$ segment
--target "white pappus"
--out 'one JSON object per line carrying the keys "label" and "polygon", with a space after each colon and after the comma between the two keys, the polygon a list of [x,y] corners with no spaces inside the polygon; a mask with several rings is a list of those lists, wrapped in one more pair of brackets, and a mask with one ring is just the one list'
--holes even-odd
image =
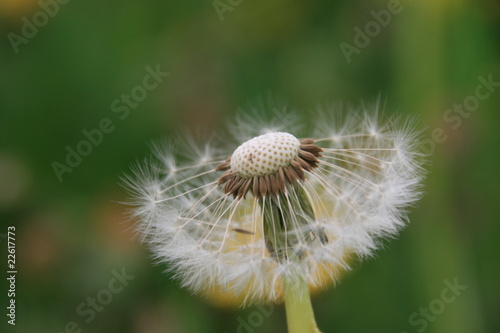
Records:
{"label": "white pappus", "polygon": [[168,267],[184,285],[194,292],[237,300],[244,304],[260,301],[282,301],[282,279],[294,275],[306,280],[312,290],[338,280],[340,272],[348,269],[352,257],[364,258],[372,254],[380,244],[381,238],[394,236],[407,223],[406,208],[421,196],[420,186],[424,175],[421,155],[417,149],[419,132],[409,118],[382,116],[375,107],[358,112],[351,111],[340,116],[335,111],[321,112],[310,118],[313,130],[304,130],[304,126],[286,125],[282,128],[268,128],[264,122],[247,115],[239,116],[217,143],[212,143],[177,145],[177,149],[156,148],[155,157],[137,165],[125,181],[133,196],[134,214],[138,219],[138,231],[150,245],[157,261],[168,263]]}

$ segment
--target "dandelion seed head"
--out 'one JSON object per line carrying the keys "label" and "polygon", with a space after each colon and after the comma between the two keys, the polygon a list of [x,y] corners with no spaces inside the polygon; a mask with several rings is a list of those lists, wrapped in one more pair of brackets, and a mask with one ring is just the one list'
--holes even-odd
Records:
{"label": "dandelion seed head", "polygon": [[256,176],[262,176],[275,173],[280,168],[288,166],[293,159],[297,156],[300,148],[300,141],[294,136],[288,133],[278,132],[271,132],[251,139],[239,146],[234,152],[231,158],[231,169],[238,173],[242,176],[248,178]]}
{"label": "dandelion seed head", "polygon": [[[385,237],[394,237],[407,222],[406,209],[421,196],[420,186],[424,173],[416,144],[418,136],[414,121],[396,117],[382,117],[378,112],[352,113],[343,118],[330,111],[320,114],[313,132],[298,132],[297,127],[263,133],[245,120],[236,123],[242,128],[231,127],[235,138],[227,138],[219,145],[205,142],[198,147],[191,138],[186,145],[180,145],[182,158],[177,160],[171,145],[167,154],[157,149],[157,161],[148,160],[134,169],[135,176],[127,177],[126,182],[133,194],[134,214],[139,220],[138,231],[151,247],[156,261],[167,263],[168,270],[193,292],[217,298],[219,302],[233,301],[245,304],[261,301],[281,301],[283,296],[282,279],[294,275],[302,276],[314,291],[336,282],[354,259],[370,257]],[[260,129],[268,127],[259,119]],[[254,133],[250,137],[241,133]],[[241,140],[235,145],[227,143]]]}

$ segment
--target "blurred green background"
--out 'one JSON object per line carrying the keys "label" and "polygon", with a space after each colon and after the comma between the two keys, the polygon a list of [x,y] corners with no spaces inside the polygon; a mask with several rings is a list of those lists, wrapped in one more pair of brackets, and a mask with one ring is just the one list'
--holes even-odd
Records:
{"label": "blurred green background", "polygon": [[[269,92],[283,96],[306,116],[320,103],[337,102],[355,106],[382,95],[387,111],[419,116],[423,125],[430,162],[425,196],[411,214],[411,225],[379,252],[377,257],[355,267],[338,285],[312,299],[319,327],[325,332],[456,332],[500,332],[499,198],[499,123],[500,87],[480,88],[489,95],[473,105],[480,77],[500,83],[500,2],[492,0],[402,0],[398,7],[396,1],[263,1],[104,1],[48,1],[52,7],[33,0],[0,0],[0,162],[1,332],[144,332],[286,332],[284,308],[277,306],[269,317],[267,308],[230,309],[217,307],[185,290],[163,273],[164,266],[152,266],[149,251],[134,238],[122,204],[128,194],[119,186],[119,177],[130,170],[131,163],[148,155],[150,141],[172,136],[179,127],[217,129],[240,107]],[[114,126],[82,161],[59,179],[53,169],[55,161],[65,164],[67,146],[75,148],[85,137],[82,131],[96,129],[106,117]],[[17,274],[16,294],[17,314],[16,326],[7,325],[6,234],[9,225],[16,226]],[[148,67],[170,73],[143,100],[121,112],[113,112],[112,103],[124,94],[139,93]],[[442,290],[456,279],[468,288],[442,310],[439,305]],[[129,278],[120,292],[110,293],[110,280],[124,269]],[[453,106],[465,103],[476,111],[448,112]],[[91,311],[88,297],[104,300],[106,304]],[[426,321],[419,308],[435,307]],[[370,34],[365,38],[358,36],[357,28]],[[56,15],[40,14],[43,6]],[[381,14],[392,8],[389,20]],[[347,58],[341,49],[349,44]],[[30,30],[27,22],[39,24]]]}

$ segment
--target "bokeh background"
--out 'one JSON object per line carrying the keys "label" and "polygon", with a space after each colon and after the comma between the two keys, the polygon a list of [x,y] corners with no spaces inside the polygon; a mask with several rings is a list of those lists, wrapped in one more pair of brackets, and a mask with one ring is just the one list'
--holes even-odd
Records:
{"label": "bokeh background", "polygon": [[[180,288],[178,283],[162,273],[166,266],[152,266],[150,254],[133,235],[122,202],[128,197],[119,180],[133,162],[148,155],[150,142],[172,137],[179,128],[218,130],[237,110],[270,93],[280,95],[306,117],[319,104],[337,102],[358,107],[362,101],[374,102],[380,95],[388,111],[418,116],[426,129],[429,159],[426,195],[411,212],[411,225],[372,259],[354,267],[337,286],[313,298],[319,328],[326,332],[430,332],[480,333],[500,331],[500,291],[499,156],[500,86],[472,112],[451,123],[444,118],[448,109],[474,95],[482,76],[500,83],[500,2],[492,0],[401,0],[399,11],[381,31],[372,30],[369,42],[346,59],[340,43],[355,45],[356,27],[364,31],[376,11],[385,10],[395,1],[302,1],[298,0],[204,1],[60,1],[58,12],[44,23],[41,3],[34,0],[0,0],[0,164],[1,332],[103,332],[145,333],[168,332],[286,332],[285,315],[281,306],[276,306],[272,315],[254,306],[246,309],[218,307]],[[85,138],[81,131],[96,129],[104,118],[110,118],[114,127],[81,163],[58,179],[53,168],[53,162],[65,163],[67,145],[73,148]],[[7,325],[6,242],[5,234],[9,225],[16,226],[17,247],[16,326]],[[170,74],[126,115],[113,112],[111,103],[141,84],[149,66]],[[410,322],[412,314],[441,298],[446,281],[456,280],[468,288],[424,325]],[[124,269],[133,279],[91,318],[77,313],[77,308],[91,297],[105,297],[110,279]],[[23,37],[23,31],[31,36],[13,47],[11,32]],[[446,139],[432,140],[432,132],[442,128]],[[26,25],[35,16],[40,27],[30,32]]]}

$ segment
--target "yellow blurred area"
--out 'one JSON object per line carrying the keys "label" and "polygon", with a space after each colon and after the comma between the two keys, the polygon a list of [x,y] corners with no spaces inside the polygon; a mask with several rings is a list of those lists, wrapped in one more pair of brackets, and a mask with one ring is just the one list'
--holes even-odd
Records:
{"label": "yellow blurred area", "polygon": [[35,11],[39,9],[39,0],[0,0],[0,15],[8,19],[19,19],[24,16],[32,14]]}

